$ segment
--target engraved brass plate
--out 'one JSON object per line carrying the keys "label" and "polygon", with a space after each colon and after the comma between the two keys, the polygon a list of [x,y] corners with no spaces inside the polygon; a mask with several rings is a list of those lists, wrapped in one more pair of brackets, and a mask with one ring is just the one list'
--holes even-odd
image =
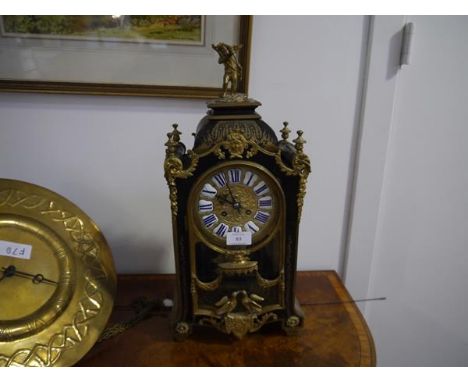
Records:
{"label": "engraved brass plate", "polygon": [[[47,189],[28,183],[0,178],[0,249],[0,366],[71,366],[90,350],[104,329],[112,310],[116,283],[116,277],[111,252],[103,236],[93,221],[75,205],[63,197]],[[31,249],[29,256],[24,256],[24,246]]]}

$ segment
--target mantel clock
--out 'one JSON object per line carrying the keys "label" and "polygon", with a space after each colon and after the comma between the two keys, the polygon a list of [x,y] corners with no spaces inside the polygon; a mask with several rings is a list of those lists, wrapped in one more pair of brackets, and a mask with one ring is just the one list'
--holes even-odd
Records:
{"label": "mantel clock", "polygon": [[267,323],[280,322],[287,333],[302,326],[303,316],[294,294],[299,222],[310,168],[309,160],[303,149],[305,141],[300,130],[295,140],[289,141],[290,129],[285,121],[280,141],[271,127],[266,124],[255,110],[261,103],[236,92],[237,83],[242,73],[236,57],[239,47],[220,43],[213,47],[219,55],[219,62],[225,65],[224,96],[208,104],[209,111],[197,126],[193,148],[188,151],[180,139],[181,134],[176,124],[168,135],[165,164],[165,176],[169,185],[173,228],[177,286],[173,317],[173,328],[176,339],[182,339],[189,335],[194,325],[207,325],[240,338],[248,333],[255,332]]}

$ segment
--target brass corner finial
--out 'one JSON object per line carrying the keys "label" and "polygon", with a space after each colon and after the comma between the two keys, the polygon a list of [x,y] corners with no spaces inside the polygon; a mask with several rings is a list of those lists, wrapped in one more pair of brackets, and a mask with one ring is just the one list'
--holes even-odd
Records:
{"label": "brass corner finial", "polygon": [[242,44],[236,45],[230,45],[221,42],[216,45],[212,44],[212,48],[217,52],[219,56],[218,63],[223,64],[225,70],[223,80],[223,96],[233,95],[237,93],[238,89],[239,82],[242,77],[242,67],[239,62],[237,56],[239,51],[242,47]]}
{"label": "brass corner finial", "polygon": [[296,144],[295,145],[296,150],[298,153],[302,153],[304,145],[306,142],[302,136],[303,135],[303,131],[302,130],[298,130],[297,133],[298,137],[292,141]]}
{"label": "brass corner finial", "polygon": [[174,130],[168,133],[167,134],[168,139],[165,145],[166,147],[167,145],[166,153],[167,155],[171,155],[175,154],[176,150],[177,147],[180,141],[180,135],[182,134],[178,129],[178,124],[174,123],[172,126]]}
{"label": "brass corner finial", "polygon": [[172,138],[173,136],[174,141],[179,142],[180,140],[180,135],[182,134],[178,129],[178,125],[179,124],[176,123],[172,124],[173,129],[172,134]]}
{"label": "brass corner finial", "polygon": [[286,120],[284,123],[283,121],[283,129],[280,130],[283,141],[287,141],[289,137],[289,135],[291,131],[288,127],[288,123],[289,124]]}

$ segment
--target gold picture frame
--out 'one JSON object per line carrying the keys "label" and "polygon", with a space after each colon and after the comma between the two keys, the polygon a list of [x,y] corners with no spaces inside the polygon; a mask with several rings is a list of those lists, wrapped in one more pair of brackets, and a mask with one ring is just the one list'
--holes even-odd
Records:
{"label": "gold picture frame", "polygon": [[[74,94],[100,95],[147,96],[181,98],[197,98],[208,99],[222,96],[222,76],[210,69],[206,69],[214,78],[209,79],[212,83],[206,86],[202,85],[180,84],[175,85],[139,83],[131,83],[124,81],[101,82],[95,81],[65,80],[41,79],[17,78],[12,75],[8,75],[8,68],[4,69],[0,67],[0,92],[20,92]],[[235,17],[238,24],[234,29],[238,31],[238,36],[233,36],[234,42],[242,45],[239,55],[239,61],[244,69],[242,78],[240,82],[238,92],[248,93],[249,69],[252,26],[252,16],[240,16],[203,16],[208,18],[223,17]],[[216,41],[204,38],[204,52],[210,51],[210,57],[205,58],[213,62],[215,66],[219,67],[216,61],[216,52],[212,52],[211,43]],[[222,23],[213,19],[211,29],[222,27]],[[21,43],[21,37],[1,37],[5,39],[15,40],[17,45]],[[21,66],[28,67],[28,62],[20,62]],[[150,52],[151,44],[147,44],[149,53],[153,54],[154,49]],[[118,42],[107,42],[115,46]],[[179,62],[183,56],[179,55],[181,57],[176,57]],[[24,60],[18,54],[18,60]],[[178,49],[185,49],[180,44]],[[205,66],[198,65],[198,69]],[[19,65],[14,65],[15,70]],[[41,49],[39,46],[34,49]],[[200,73],[195,72],[195,76]],[[187,48],[194,49],[192,46]],[[75,40],[73,43],[78,44]],[[85,52],[92,55],[93,53]]]}

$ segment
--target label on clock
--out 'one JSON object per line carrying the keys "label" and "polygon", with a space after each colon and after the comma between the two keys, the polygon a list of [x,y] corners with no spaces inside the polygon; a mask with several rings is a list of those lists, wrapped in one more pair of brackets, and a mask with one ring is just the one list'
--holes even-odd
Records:
{"label": "label on clock", "polygon": [[252,243],[252,232],[246,232],[240,231],[242,232],[227,232],[226,237],[226,243],[228,246],[231,245],[251,245]]}
{"label": "label on clock", "polygon": [[29,260],[31,257],[32,245],[23,244],[0,240],[0,256],[6,256],[16,258]]}

